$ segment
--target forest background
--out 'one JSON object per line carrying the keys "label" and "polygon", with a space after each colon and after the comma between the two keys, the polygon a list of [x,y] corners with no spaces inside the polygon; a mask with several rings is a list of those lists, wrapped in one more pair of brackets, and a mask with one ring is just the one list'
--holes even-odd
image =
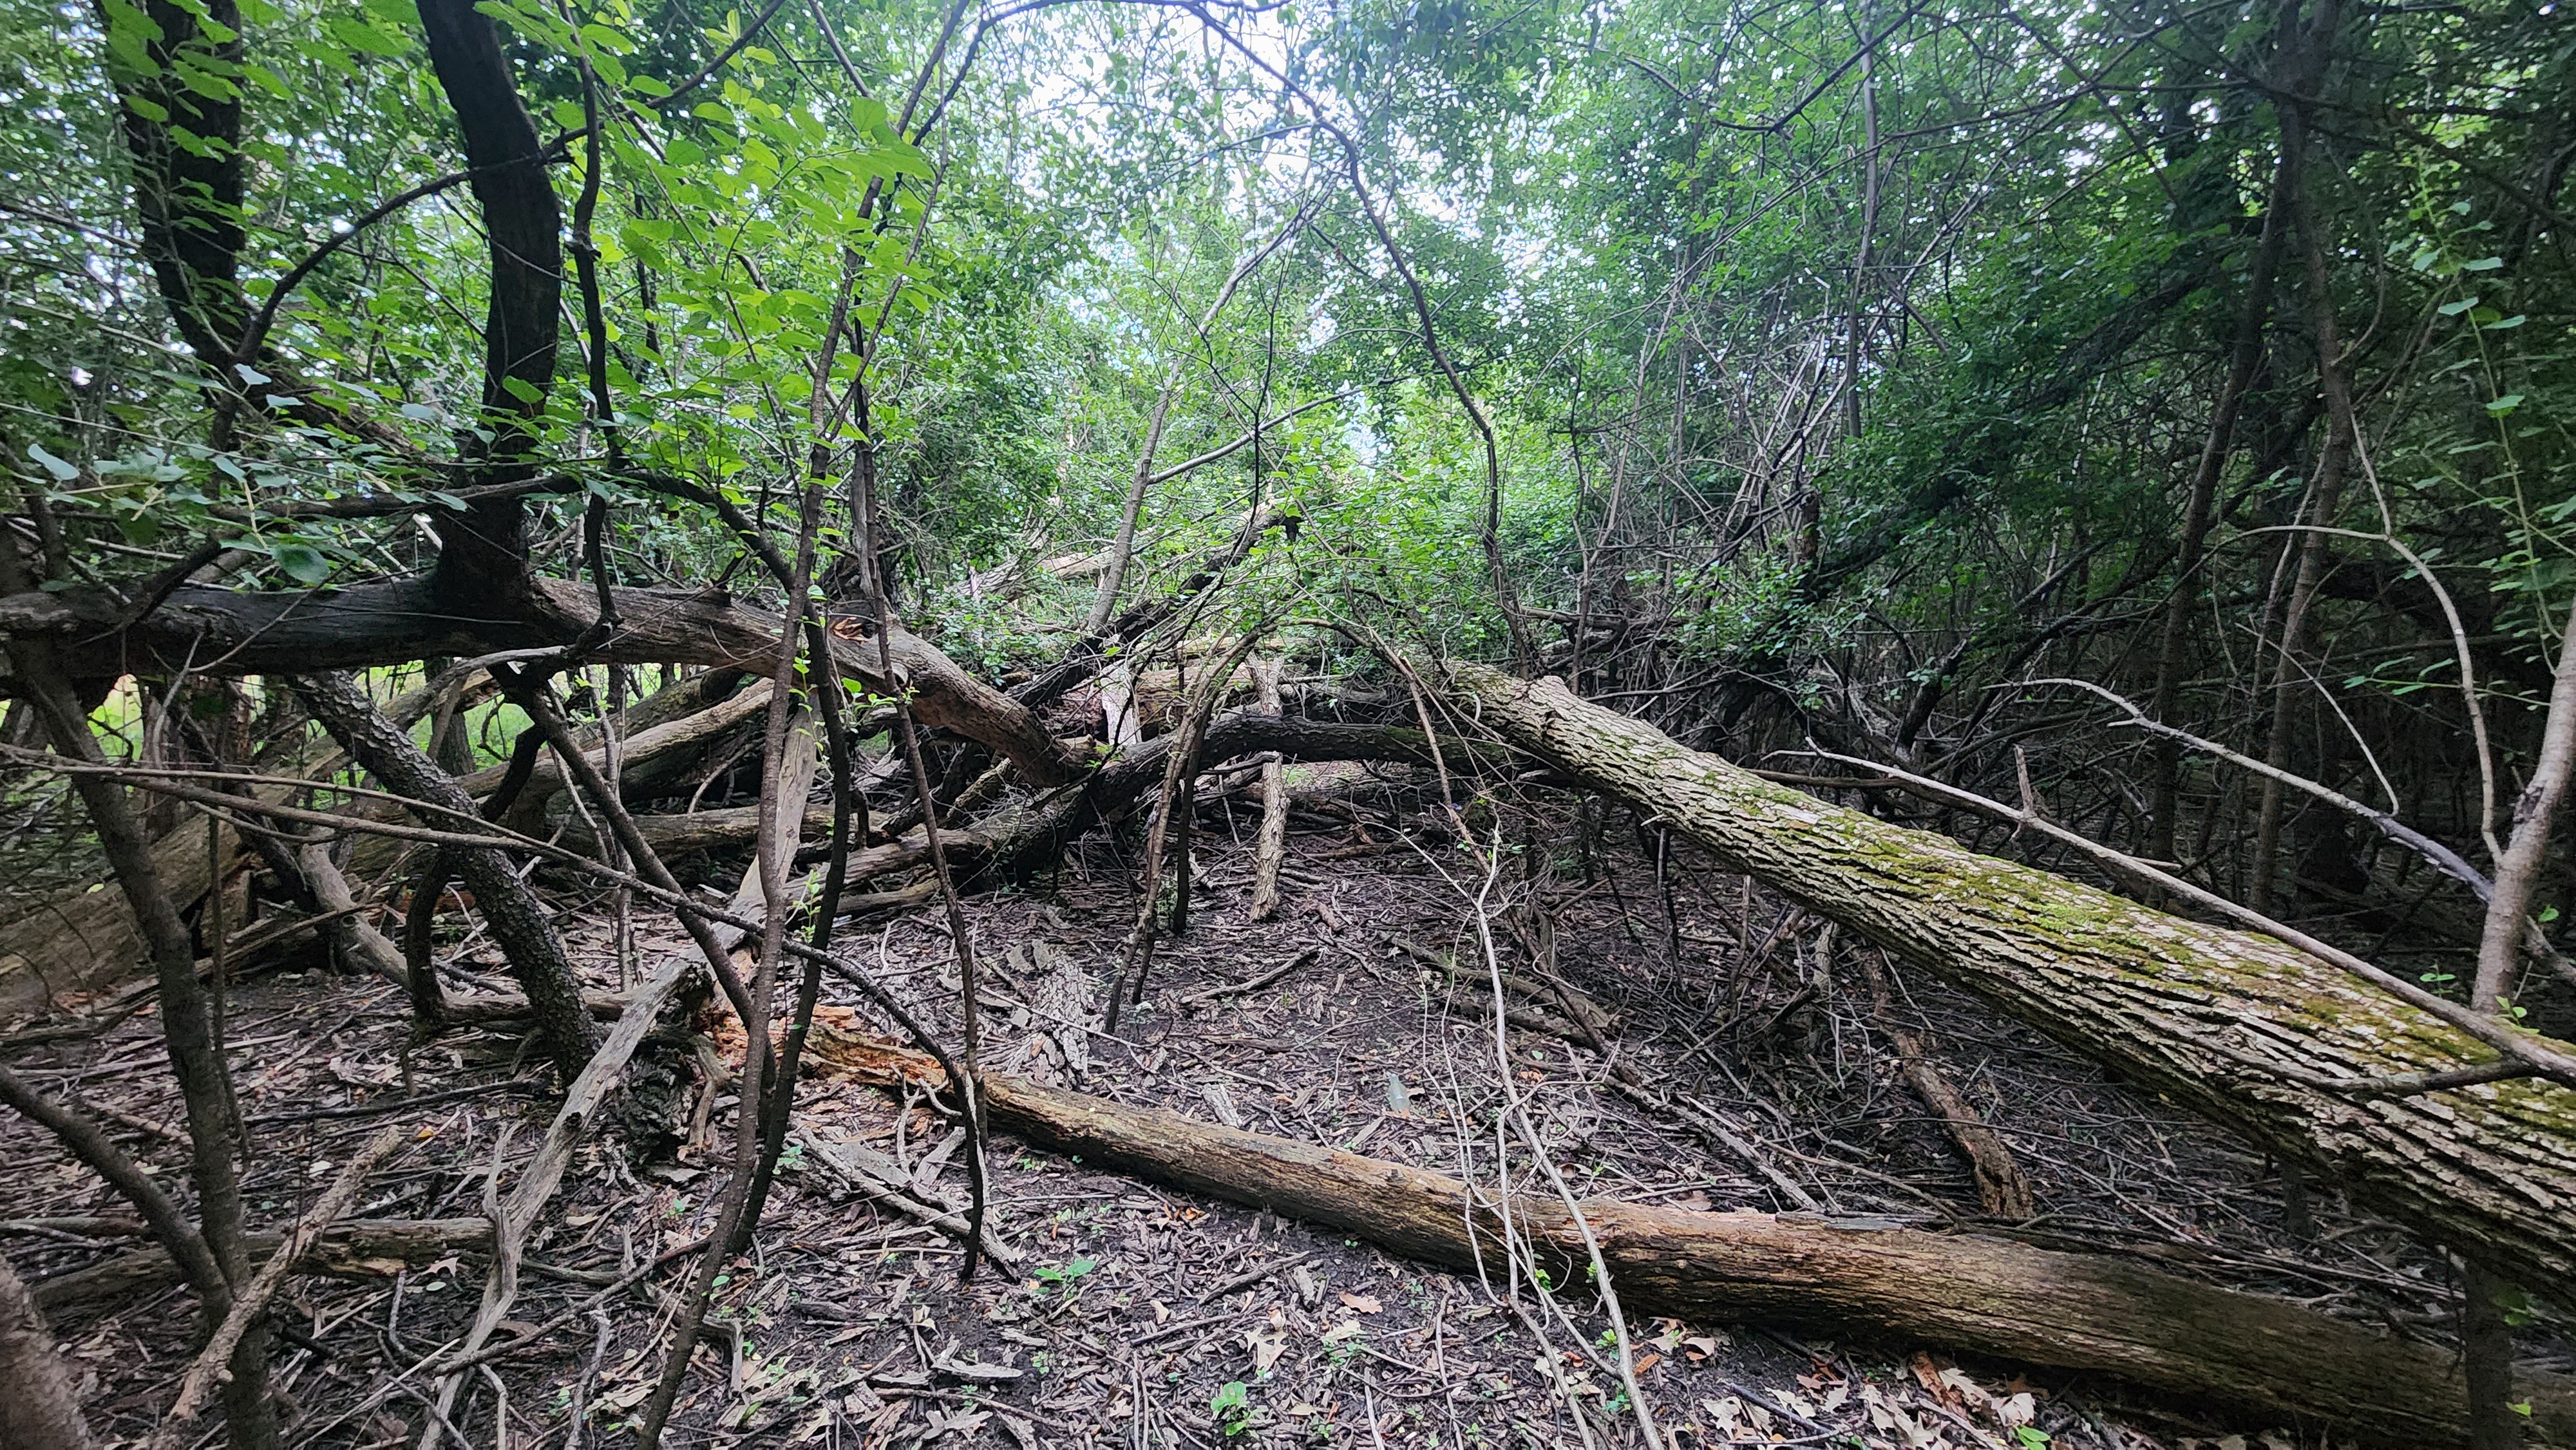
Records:
{"label": "forest background", "polygon": [[[617,712],[699,668],[775,682],[750,772],[761,925],[678,911],[718,968],[753,933],[740,1009],[758,1101],[771,1007],[792,990],[780,762],[829,755],[831,877],[937,814],[1116,774],[1122,702],[1164,668],[1175,700],[1128,955],[1142,983],[1184,760],[1256,647],[1275,657],[1296,701],[1422,725],[1456,845],[1494,823],[1453,803],[1421,676],[1434,658],[1550,675],[1696,749],[2161,905],[2265,919],[2369,960],[2499,1042],[2576,1023],[2566,860],[2548,834],[2576,747],[2576,461],[2567,423],[2576,310],[2563,182],[2576,153],[2575,37],[2557,4],[1627,4],[797,3],[721,12],[685,4],[0,0],[0,509],[7,876],[22,899],[114,875],[132,909],[130,953],[13,959],[50,994],[152,966],[176,1022],[224,893],[166,891],[145,858],[183,819],[169,781],[339,745],[387,790],[471,818],[457,781],[604,748],[599,854],[648,905],[678,891],[616,807]],[[538,911],[452,830],[439,864],[472,885],[567,1081],[601,1041]],[[243,1287],[217,1048],[171,1025],[212,1269]],[[935,832],[908,858],[950,913],[969,1000],[977,967]],[[327,906],[332,870],[270,856],[280,887]],[[827,750],[790,721],[791,690],[823,716]]]}

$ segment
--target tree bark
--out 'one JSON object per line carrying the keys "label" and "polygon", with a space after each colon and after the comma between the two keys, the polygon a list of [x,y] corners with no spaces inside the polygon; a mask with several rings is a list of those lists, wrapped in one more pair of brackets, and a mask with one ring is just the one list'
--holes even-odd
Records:
{"label": "tree bark", "polygon": [[2522,1283],[2566,1283],[2576,1272],[2576,1092],[2540,1079],[2515,1079],[2393,1099],[2346,1096],[2311,1085],[2316,1075],[2359,1080],[2487,1062],[2495,1053],[2458,1029],[2274,938],[2189,921],[2036,869],[1976,854],[1947,837],[1890,826],[1682,748],[1650,726],[1581,700],[1553,678],[1526,684],[1485,666],[1449,665],[1446,683],[1473,718],[1582,782],[1650,813],[1713,853],[1728,869],[1759,878],[1806,906],[2185,1107],[2329,1178],[2355,1199]]}
{"label": "tree bark", "polygon": [[[104,775],[85,772],[71,776],[149,954],[159,988],[164,1037],[185,1110],[202,1238],[222,1276],[222,1293],[205,1296],[200,1308],[213,1321],[229,1309],[229,1287],[243,1282],[250,1272],[242,1246],[243,1214],[236,1164],[243,1155],[236,1101],[223,1051],[219,1003],[200,988],[191,933],[179,915],[122,785]],[[11,655],[59,754],[85,765],[106,763],[52,640],[13,643]],[[229,1438],[239,1450],[261,1450],[277,1442],[277,1419],[269,1394],[266,1326],[255,1326],[236,1346],[224,1395]],[[23,588],[13,551],[0,549],[0,588]]]}
{"label": "tree bark", "polygon": [[[470,657],[511,650],[565,647],[583,639],[600,618],[597,592],[578,580],[532,577],[527,598],[449,598],[428,574],[341,589],[284,593],[183,586],[141,621],[125,623],[123,601],[96,586],[0,593],[0,636],[80,640],[83,655],[72,670],[76,679],[109,680],[128,672],[299,674],[407,663],[439,655]],[[918,721],[977,741],[1011,759],[1034,782],[1052,785],[1078,777],[1082,765],[1046,732],[1030,707],[974,677],[929,642],[897,626],[890,641],[891,669],[880,660],[878,642],[831,636],[835,665],[844,675],[882,697],[909,692]],[[615,664],[677,663],[766,674],[778,648],[779,619],[717,591],[620,587],[610,590],[620,625],[589,657]]]}
{"label": "tree bark", "polygon": [[[496,25],[470,0],[423,0],[419,7],[428,56],[458,124],[490,260],[481,405],[490,441],[473,446],[474,486],[510,485],[531,476],[528,454],[555,373],[562,283],[562,214],[547,171],[546,147],[523,103]],[[504,600],[524,606],[532,600],[524,499],[508,495],[432,515],[441,548],[433,580],[451,602]]]}
{"label": "tree bark", "polygon": [[1969,1164],[1983,1210],[1994,1217],[2025,1220],[2035,1213],[2034,1193],[2007,1145],[1932,1061],[1919,1036],[1897,1024],[1886,972],[1865,953],[1860,957],[1871,988],[1876,1021],[1895,1049],[1906,1084],[1941,1118],[1946,1132]]}
{"label": "tree bark", "polygon": [[[1626,1306],[1690,1319],[1766,1321],[1936,1344],[2024,1363],[2104,1372],[2197,1402],[2335,1424],[2353,1436],[2405,1447],[2464,1447],[2459,1370],[2448,1353],[2393,1341],[2287,1303],[2183,1280],[2115,1257],[2054,1252],[1999,1239],[1840,1224],[1807,1216],[1699,1212],[1593,1198],[1581,1207]],[[1463,1268],[1501,1256],[1489,1195],[1421,1169],[990,1074],[984,1084],[995,1125],[1082,1161],[1360,1234],[1399,1254]],[[810,1051],[821,1062],[876,1081],[938,1082],[938,1067],[924,1056],[818,1024]],[[1578,1283],[1586,1249],[1562,1199],[1523,1196],[1513,1207],[1514,1228],[1542,1252],[1559,1256],[1558,1281]],[[2576,1432],[2576,1382],[2534,1375],[2533,1422],[2558,1436]]]}
{"label": "tree bark", "polygon": [[[580,986],[553,926],[551,912],[499,850],[455,848],[451,856],[533,1008],[539,1036],[564,1081],[571,1082],[599,1044],[599,1033],[583,1005]],[[439,768],[344,675],[306,675],[291,680],[298,697],[352,758],[395,792],[457,814],[451,817],[423,814],[424,824],[449,827],[476,814],[472,798]]]}
{"label": "tree bark", "polygon": [[[1261,778],[1263,812],[1256,840],[1255,876],[1247,914],[1249,920],[1262,921],[1273,915],[1280,905],[1279,876],[1284,859],[1288,803],[1285,762],[1273,755],[1263,763]],[[1280,670],[1278,662],[1255,659],[1252,666],[1256,687],[1256,706],[1262,713],[1276,715],[1281,711]]]}
{"label": "tree bark", "polygon": [[0,1393],[0,1443],[16,1450],[90,1450],[93,1442],[70,1376],[43,1317],[28,1290],[5,1260],[0,1258],[0,1384],[8,1387]]}
{"label": "tree bark", "polygon": [[[357,1278],[390,1277],[410,1263],[432,1260],[456,1252],[488,1252],[492,1238],[492,1223],[485,1217],[434,1220],[356,1220],[330,1227],[293,1266],[295,1272]],[[61,1317],[140,1299],[179,1281],[180,1273],[164,1250],[138,1249],[80,1270],[46,1279],[30,1286],[37,1306],[47,1315]],[[246,1236],[246,1251],[255,1256],[272,1254],[284,1236],[265,1233]]]}

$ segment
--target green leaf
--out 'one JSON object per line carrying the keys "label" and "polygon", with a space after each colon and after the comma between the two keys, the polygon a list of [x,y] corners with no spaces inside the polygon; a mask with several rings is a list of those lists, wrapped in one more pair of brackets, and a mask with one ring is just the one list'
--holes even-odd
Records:
{"label": "green leaf", "polygon": [[544,391],[524,379],[513,376],[505,376],[502,380],[503,388],[520,401],[533,405],[541,404],[544,400]]}
{"label": "green leaf", "polygon": [[2468,298],[2441,305],[2438,310],[2442,316],[2456,316],[2477,306],[2479,299],[2473,296]]}
{"label": "green leaf", "polygon": [[2461,263],[2461,270],[2467,272],[2482,272],[2499,270],[2505,265],[2501,256],[2491,256]]}
{"label": "green leaf", "polygon": [[2484,326],[2484,330],[2496,331],[2509,330],[2522,326],[2527,320],[2527,316],[2523,314],[2517,314],[2488,322]]}
{"label": "green leaf", "polygon": [[30,443],[25,446],[28,454],[40,464],[59,482],[68,482],[76,480],[80,472],[78,467],[59,457],[37,444]]}
{"label": "green leaf", "polygon": [[328,558],[309,544],[289,542],[276,545],[272,554],[281,570],[297,582],[307,585],[317,585],[330,576],[331,568]]}
{"label": "green leaf", "polygon": [[2500,417],[2511,413],[2524,401],[2524,394],[2514,393],[2501,396],[2486,405],[2486,410],[2492,415]]}
{"label": "green leaf", "polygon": [[402,55],[406,47],[404,40],[380,30],[364,21],[345,15],[331,17],[324,22],[323,29],[331,37],[350,49],[370,54],[389,57]]}

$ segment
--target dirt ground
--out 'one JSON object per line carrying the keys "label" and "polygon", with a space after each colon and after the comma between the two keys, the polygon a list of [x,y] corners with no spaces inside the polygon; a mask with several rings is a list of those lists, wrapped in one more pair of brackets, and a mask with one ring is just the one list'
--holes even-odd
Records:
{"label": "dirt ground", "polygon": [[[1434,833],[1409,780],[1306,777],[1342,807],[1294,815],[1281,913],[1247,922],[1256,808],[1237,797],[1205,808],[1190,929],[1159,951],[1147,1003],[1107,1033],[1097,1013],[1134,907],[1120,839],[1095,836],[1050,879],[968,898],[973,936],[996,970],[984,1017],[989,1067],[1490,1183],[1503,1073],[1510,1073],[1555,1164],[1579,1192],[1707,1209],[1787,1210],[1790,1183],[1829,1215],[1980,1228],[1974,1184],[1937,1122],[1900,1079],[1848,944],[1820,952],[1817,924],[1675,844],[1660,862],[1623,815],[1592,832],[1562,813],[1526,829],[1492,896],[1546,901],[1561,984],[1613,1013],[1619,1056],[1753,1146],[1751,1163],[1616,1091],[1593,1050],[1497,1023],[1493,998],[1448,977],[1444,957],[1482,965],[1476,858]],[[1642,1444],[1594,1297],[1432,1270],[1269,1214],[1101,1172],[998,1138],[991,1153],[992,1223],[1018,1263],[960,1286],[957,1240],[854,1189],[835,1154],[882,1153],[930,1204],[965,1203],[956,1134],[923,1103],[816,1074],[753,1253],[730,1269],[669,1439],[675,1445],[1334,1446],[1471,1449]],[[2043,1245],[2120,1253],[2436,1342],[2451,1334],[2453,1293],[2443,1259],[2322,1191],[2286,1198],[2276,1167],[1927,979],[1899,979],[1896,1011],[2016,1151],[2041,1213],[2012,1232]],[[704,1046],[671,1029],[639,1056],[633,1105],[585,1145],[535,1236],[508,1329],[571,1321],[467,1379],[445,1419],[476,1450],[618,1443],[654,1379],[678,1270],[599,1302],[600,1286],[703,1233],[731,1146],[733,1100],[703,1078]],[[228,1047],[253,1144],[245,1185],[257,1224],[288,1221],[386,1121],[418,1126],[417,1138],[372,1179],[355,1217],[430,1218],[480,1213],[493,1166],[528,1151],[550,1111],[515,1035],[461,1031],[408,1054],[405,999],[388,983],[328,975],[307,957],[233,988]],[[2236,1423],[2087,1377],[1952,1359],[1940,1345],[1820,1340],[1749,1326],[1656,1320],[1628,1326],[1647,1410],[1671,1443],[2200,1450],[2325,1445],[2300,1427]],[[479,1256],[458,1254],[387,1277],[295,1280],[278,1364],[292,1447],[422,1445],[433,1388],[414,1371],[464,1331],[485,1278]],[[185,1181],[179,1105],[148,1004],[94,1036],[60,1036],[80,1018],[18,1024],[4,1055],[19,1072],[114,1119],[121,1141],[175,1187]],[[58,1321],[100,1433],[138,1442],[169,1399],[187,1359],[190,1300],[174,1287]],[[132,1248],[113,1226],[33,1223],[126,1210],[29,1123],[0,1118],[0,1234],[31,1280]],[[955,1030],[957,982],[942,913],[847,924],[841,948],[941,1031]],[[564,927],[597,984],[619,985],[602,903],[566,893]],[[470,938],[452,952],[461,985],[498,969]],[[688,950],[668,922],[646,923],[642,959]],[[1496,928],[1503,967],[1533,972],[1531,944]],[[2526,1352],[2566,1369],[2563,1344],[2533,1337]]]}

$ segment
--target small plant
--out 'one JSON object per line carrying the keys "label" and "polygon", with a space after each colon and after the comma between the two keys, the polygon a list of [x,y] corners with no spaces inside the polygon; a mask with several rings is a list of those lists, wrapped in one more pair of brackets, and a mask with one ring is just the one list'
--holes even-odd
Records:
{"label": "small plant", "polygon": [[1241,1381],[1230,1381],[1220,1388],[1211,1399],[1211,1412],[1218,1426],[1227,1437],[1243,1436],[1252,1429],[1252,1408],[1247,1385]]}
{"label": "small plant", "polygon": [[1061,1266],[1041,1268],[1036,1271],[1036,1292],[1042,1296],[1051,1288],[1063,1296],[1070,1297],[1077,1282],[1097,1268],[1096,1260],[1088,1258],[1077,1258]]}
{"label": "small plant", "polygon": [[2030,1425],[2015,1426],[2014,1434],[2016,1439],[2018,1450],[2048,1450],[2053,1441],[2050,1435]]}

